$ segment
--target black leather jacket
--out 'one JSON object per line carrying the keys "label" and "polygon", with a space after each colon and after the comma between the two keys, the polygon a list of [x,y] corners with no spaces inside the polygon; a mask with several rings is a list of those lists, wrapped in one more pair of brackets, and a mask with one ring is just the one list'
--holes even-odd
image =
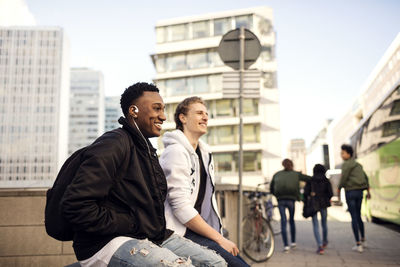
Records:
{"label": "black leather jacket", "polygon": [[123,126],[124,131],[119,132],[111,131],[104,134],[95,141],[85,152],[83,161],[72,182],[68,187],[61,202],[63,215],[73,226],[75,231],[73,243],[74,250],[78,260],[83,260],[92,256],[116,236],[127,236],[142,239],[147,238],[156,243],[160,244],[171,235],[172,231],[166,229],[166,224],[164,214],[164,203],[167,192],[167,185],[165,177],[159,164],[157,155],[149,140],[142,137],[137,129],[130,126],[125,118],[121,117],[119,121]]}

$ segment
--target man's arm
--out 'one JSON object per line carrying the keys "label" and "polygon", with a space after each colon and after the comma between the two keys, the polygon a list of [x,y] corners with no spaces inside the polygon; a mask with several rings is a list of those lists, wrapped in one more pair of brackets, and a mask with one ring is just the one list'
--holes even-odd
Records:
{"label": "man's arm", "polygon": [[67,188],[61,202],[63,216],[74,226],[75,231],[82,231],[100,235],[119,234],[125,234],[131,232],[134,228],[132,216],[127,209],[127,213],[121,213],[100,204],[107,196],[114,182],[115,176],[118,168],[127,156],[125,144],[121,140],[123,137],[110,133],[103,136],[100,142],[97,142],[85,151],[84,159],[75,176],[72,182]]}
{"label": "man's arm", "polygon": [[192,219],[186,223],[185,224],[186,227],[200,235],[212,240],[219,244],[220,246],[230,253],[235,256],[239,253],[239,250],[235,243],[225,238],[218,232],[204,221],[204,219],[198,214]]}
{"label": "man's arm", "polygon": [[309,182],[307,181],[311,180],[311,176],[306,175],[301,173],[302,172],[298,172],[299,174],[299,179],[300,181]]}

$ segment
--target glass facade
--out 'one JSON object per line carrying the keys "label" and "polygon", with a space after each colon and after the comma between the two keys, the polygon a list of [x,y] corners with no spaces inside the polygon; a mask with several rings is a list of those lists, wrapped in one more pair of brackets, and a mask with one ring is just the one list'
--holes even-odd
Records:
{"label": "glass facade", "polygon": [[[238,152],[225,152],[221,153],[213,153],[215,168],[216,172],[221,173],[233,173],[238,172]],[[261,165],[262,151],[243,151],[243,172],[261,172]]]}
{"label": "glass facade", "polygon": [[223,66],[224,64],[215,49],[209,49],[207,50],[202,50],[192,51],[185,53],[177,53],[171,54],[157,55],[156,62],[156,68],[159,73],[178,71],[205,68]]}
{"label": "glass facade", "polygon": [[189,23],[179,24],[164,26],[160,26],[156,27],[156,40],[158,44],[163,43],[186,40],[193,39],[205,38],[211,36],[211,32],[213,32],[213,36],[219,36],[224,34],[228,32],[229,30],[243,26],[248,29],[253,30],[253,25],[254,15],[250,14],[248,15],[238,16],[232,17],[218,18],[210,20],[200,21],[196,21]]}
{"label": "glass facade", "polygon": [[57,171],[59,150],[64,140],[59,140],[60,116],[59,118],[60,100],[63,89],[68,90],[60,85],[65,71],[62,64],[63,46],[63,34],[60,28],[14,28],[0,27],[0,152],[0,187],[34,187],[50,185],[53,181]]}
{"label": "glass facade", "polygon": [[[205,101],[207,106],[210,119],[219,118],[226,118],[235,117],[239,116],[238,99],[217,99],[213,100],[209,100]],[[259,115],[258,107],[259,103],[259,99],[243,99],[243,114],[246,116],[255,116]],[[172,104],[167,104],[165,110],[168,121],[173,121],[173,116],[178,103],[174,103]]]}
{"label": "glass facade", "polygon": [[222,75],[216,74],[211,75],[203,75],[190,77],[176,78],[163,80],[159,80],[156,82],[157,86],[160,90],[161,94],[165,97],[175,96],[179,96],[195,94],[210,93],[218,92],[222,90]]}

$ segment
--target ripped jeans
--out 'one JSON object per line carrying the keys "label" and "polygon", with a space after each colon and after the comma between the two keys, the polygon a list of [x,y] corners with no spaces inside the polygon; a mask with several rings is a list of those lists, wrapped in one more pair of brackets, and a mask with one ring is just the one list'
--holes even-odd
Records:
{"label": "ripped jeans", "polygon": [[138,266],[142,267],[147,266],[214,266],[221,267],[227,265],[223,258],[213,251],[203,247],[187,239],[174,234],[173,234],[159,246],[146,239],[144,240],[133,239],[126,242],[114,253],[108,265],[110,267],[124,266],[125,267]]}

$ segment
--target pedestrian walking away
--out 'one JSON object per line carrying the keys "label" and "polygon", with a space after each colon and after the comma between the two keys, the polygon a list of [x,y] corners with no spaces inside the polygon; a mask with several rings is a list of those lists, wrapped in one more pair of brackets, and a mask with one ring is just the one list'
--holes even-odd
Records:
{"label": "pedestrian walking away", "polygon": [[[327,208],[331,206],[330,200],[333,195],[331,183],[330,182],[325,175],[326,169],[322,164],[316,164],[313,169],[313,175],[311,179],[307,181],[306,185],[304,189],[304,199],[307,199],[309,197],[313,197],[314,210],[317,211],[312,217],[312,222],[314,235],[317,243],[317,253],[323,255],[324,251],[328,244],[328,237],[327,214]],[[320,214],[321,219],[322,237],[322,241],[321,238],[319,228],[318,213]]]}
{"label": "pedestrian walking away", "polygon": [[352,249],[362,253],[366,244],[364,224],[361,218],[361,206],[363,198],[363,191],[367,189],[367,199],[370,199],[369,185],[368,178],[362,167],[353,157],[353,148],[349,145],[345,144],[341,146],[341,156],[344,161],[342,167],[342,172],[338,187],[338,191],[344,187],[347,206],[351,216],[351,224],[356,244]]}
{"label": "pedestrian walking away", "polygon": [[136,83],[125,90],[121,97],[121,106],[124,116],[119,119],[123,130],[106,132],[85,149],[82,155],[82,162],[70,184],[67,188],[61,201],[62,214],[74,228],[73,247],[77,258],[83,267],[150,266],[226,266],[226,261],[212,251],[176,234],[165,226],[164,203],[167,193],[167,183],[155,150],[148,138],[160,136],[162,125],[166,118],[164,112],[165,106],[156,86],[145,83]]}
{"label": "pedestrian walking away", "polygon": [[[270,186],[270,192],[277,198],[278,202],[278,207],[281,218],[281,233],[284,246],[284,251],[289,252],[290,248],[296,248],[296,230],[294,218],[295,210],[295,201],[300,200],[300,181],[309,181],[310,177],[299,172],[293,170],[293,162],[289,159],[284,159],[282,163],[284,169],[276,173],[273,177]],[[289,223],[290,227],[291,243],[289,247],[287,233],[287,225],[286,208],[289,212]]]}
{"label": "pedestrian walking away", "polygon": [[225,259],[229,266],[249,266],[239,255],[239,251],[236,244],[225,238],[222,234],[222,227],[215,196],[214,163],[208,145],[199,138],[207,133],[208,115],[205,103],[200,97],[188,97],[177,106],[174,118],[177,130],[165,133],[162,139],[165,149],[160,158],[160,163],[166,175],[168,188],[167,199],[165,203],[165,214],[167,222],[167,227],[173,230],[178,234],[215,251]]}

